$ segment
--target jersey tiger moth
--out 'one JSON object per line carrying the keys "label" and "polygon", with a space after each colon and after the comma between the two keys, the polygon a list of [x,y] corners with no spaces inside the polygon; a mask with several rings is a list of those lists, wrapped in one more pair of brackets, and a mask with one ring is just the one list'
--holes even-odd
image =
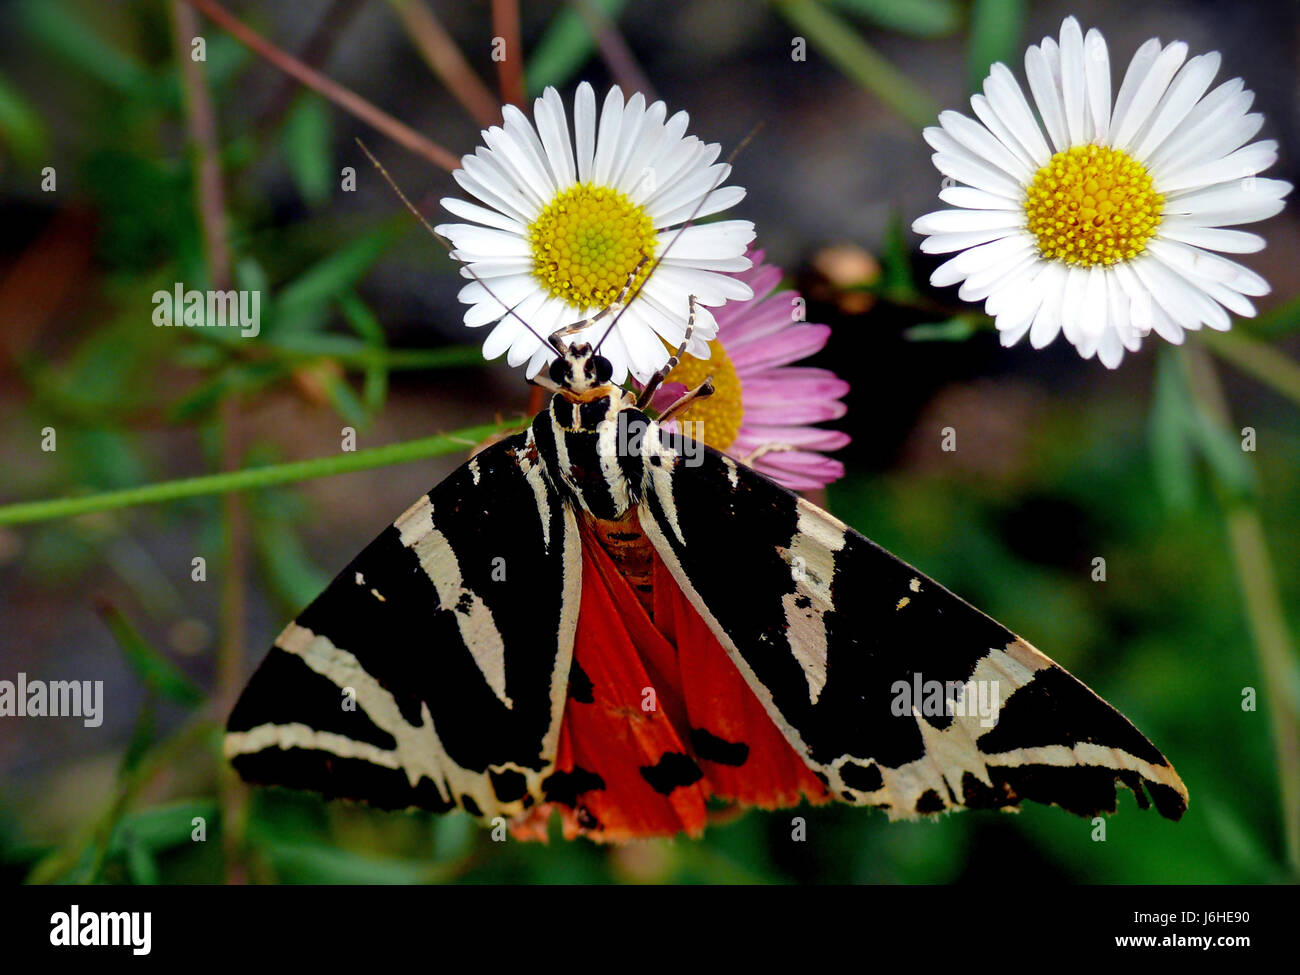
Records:
{"label": "jersey tiger moth", "polygon": [[277,639],[230,715],[224,750],[244,779],[357,799],[385,808],[461,809],[486,819],[505,817],[518,838],[543,838],[552,810],[561,813],[565,834],[609,841],[702,832],[710,797],[768,809],[835,800],[885,809],[891,818],[914,818],[960,808],[1013,809],[1028,798],[1086,816],[1115,811],[1119,784],[1172,820],[1185,812],[1188,792],[1170,763],[1126,718],[1034,647],[827,513],[721,453],[664,429],[641,408],[647,401],[609,383],[610,364],[588,346],[559,344],[548,383],[555,396],[525,431],[487,447],[422,497],[360,553]]}

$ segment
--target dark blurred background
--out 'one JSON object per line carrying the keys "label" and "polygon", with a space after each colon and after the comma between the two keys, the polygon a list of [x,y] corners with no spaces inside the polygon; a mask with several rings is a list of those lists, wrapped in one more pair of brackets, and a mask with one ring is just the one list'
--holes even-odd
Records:
{"label": "dark blurred background", "polygon": [[[814,360],[849,379],[847,476],[828,491],[832,511],[1023,635],[1125,712],[1172,759],[1191,791],[1191,811],[1178,825],[1139,811],[1127,792],[1100,842],[1090,822],[1041,806],[1014,816],[963,813],[932,824],[889,824],[881,814],[847,808],[806,809],[807,842],[790,842],[790,813],[750,812],[693,840],[606,849],[586,843],[494,844],[468,817],[388,814],[276,791],[246,794],[219,759],[220,691],[237,686],[279,630],[382,526],[463,460],[464,453],[250,493],[234,504],[215,496],[0,528],[0,676],[105,681],[105,720],[97,729],[72,719],[0,718],[0,873],[8,880],[183,882],[234,879],[297,881],[1127,882],[1277,882],[1291,879],[1269,707],[1284,693],[1295,716],[1300,500],[1296,218],[1289,211],[1262,226],[1270,247],[1244,260],[1273,283],[1259,319],[1237,324],[1229,345],[1160,350],[1157,338],[1112,373],[1065,345],[1004,350],[976,310],[924,284],[936,261],[918,253],[910,220],[937,207],[940,180],[918,131],[941,107],[963,110],[992,58],[1023,75],[1022,52],[1072,13],[1107,36],[1116,84],[1133,51],[1150,35],[1224,53],[1219,80],[1243,75],[1282,158],[1266,176],[1296,180],[1298,7],[1293,3],[1101,2],[1082,5],[952,0],[629,2],[520,5],[528,92],[623,80],[629,65],[591,41],[602,16],[668,110],[688,109],[693,133],[730,151],[762,123],[733,166],[749,196],[731,215],[756,222],[759,246],[809,294],[809,319],[834,325],[830,346]],[[479,358],[454,296],[461,284],[442,248],[415,225],[354,144],[360,135],[436,223],[438,197],[459,192],[449,175],[293,81],[199,14],[235,283],[264,290],[264,336],[240,347],[150,323],[154,290],[208,279],[171,4],[160,0],[16,0],[0,9],[0,504],[68,496],[243,466],[336,455],[346,425],[366,448],[522,415],[530,398],[517,370]],[[420,56],[431,11],[497,101],[491,5],[421,0],[230,1],[227,9],[252,29],[458,156],[477,145],[479,125]],[[1260,641],[1285,663],[1281,685],[1261,671]],[[940,451],[940,429],[957,427],[958,451]],[[1246,425],[1258,433],[1255,453],[1235,448]],[[339,190],[343,166],[356,167],[356,192]],[[1206,409],[1222,386],[1228,421]],[[808,39],[806,61],[791,60],[796,37]],[[192,580],[193,558],[206,559],[207,581]],[[40,449],[46,427],[57,431],[57,451]],[[1106,559],[1106,582],[1092,581],[1094,558]]]}

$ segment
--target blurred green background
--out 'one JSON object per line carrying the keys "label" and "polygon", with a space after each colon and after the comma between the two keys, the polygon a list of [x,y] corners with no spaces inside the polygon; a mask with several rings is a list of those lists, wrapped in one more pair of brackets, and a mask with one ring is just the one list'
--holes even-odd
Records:
{"label": "blurred green background", "polygon": [[[923,284],[936,261],[918,254],[909,221],[935,207],[939,181],[918,131],[943,107],[962,109],[993,59],[1021,72],[1022,51],[1073,12],[1107,34],[1115,73],[1149,35],[1224,52],[1223,78],[1243,74],[1283,151],[1273,176],[1295,180],[1298,15],[1294,4],[1007,2],[1003,0],[713,0],[701,3],[592,1],[519,5],[526,91],[641,80],[727,153],[763,121],[731,177],[750,192],[733,215],[756,221],[759,245],[809,294],[809,319],[835,326],[818,360],[850,380],[848,476],[829,490],[829,509],[1026,637],[1126,713],[1173,761],[1192,793],[1189,813],[1178,825],[1139,811],[1127,792],[1100,842],[1090,822],[1047,807],[906,825],[851,807],[747,814],[711,827],[703,839],[604,848],[585,842],[496,843],[466,815],[390,814],[273,789],[248,793],[220,761],[218,728],[239,685],[281,627],[386,523],[461,461],[467,444],[423,450],[424,460],[295,484],[0,527],[0,676],[105,681],[105,716],[97,729],[72,719],[0,719],[0,875],[14,882],[977,882],[1294,882],[1288,845],[1271,710],[1289,710],[1288,745],[1300,704],[1294,644],[1300,605],[1300,392],[1296,218],[1288,212],[1264,225],[1270,248],[1246,260],[1274,284],[1260,318],[1184,351],[1149,345],[1113,373],[1067,348],[1002,350],[979,312]],[[454,297],[461,283],[442,249],[413,223],[353,142],[361,135],[428,215],[455,186],[447,173],[291,79],[192,8],[160,0],[18,0],[0,11],[0,505],[110,490],[214,471],[339,455],[345,426],[363,449],[521,417],[530,400],[518,372],[483,362]],[[501,101],[491,39],[509,32],[514,4],[433,0],[229,1],[229,12],[274,44],[458,156],[476,146],[481,114]],[[262,335],[249,341],[151,325],[151,294],[178,281],[200,290],[228,277],[262,293]],[[230,260],[206,245],[200,204],[203,163],[215,164]],[[176,51],[191,16],[206,44],[187,93]],[[190,137],[195,120],[211,123],[210,152]],[[807,842],[791,842],[791,815],[807,817]],[[940,430],[957,427],[958,451],[940,452]],[[1239,448],[1245,426],[1256,431],[1256,451]],[[57,451],[41,450],[45,428],[56,430]],[[1106,559],[1106,582],[1093,581],[1094,558]]]}

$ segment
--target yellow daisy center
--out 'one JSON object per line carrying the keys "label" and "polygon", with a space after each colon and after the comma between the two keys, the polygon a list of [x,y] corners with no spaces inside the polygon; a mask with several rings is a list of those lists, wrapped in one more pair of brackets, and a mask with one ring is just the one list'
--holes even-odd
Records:
{"label": "yellow daisy center", "polygon": [[695,439],[719,450],[725,450],[737,439],[743,417],[742,386],[736,369],[719,341],[709,342],[710,358],[706,360],[687,355],[667,376],[665,382],[677,382],[693,389],[711,375],[715,391],[713,395],[698,399],[677,417],[679,421],[695,424],[683,429]]}
{"label": "yellow daisy center", "polygon": [[1139,256],[1161,221],[1164,197],[1154,189],[1151,176],[1141,164],[1123,150],[1097,145],[1080,145],[1058,152],[1037,172],[1028,190],[1025,205],[1029,230],[1036,238],[1041,256],[1077,266],[1109,265]]}
{"label": "yellow daisy center", "polygon": [[[553,295],[575,306],[604,308],[613,303],[642,257],[655,254],[656,232],[648,213],[616,189],[581,182],[557,194],[529,226],[529,240],[534,262],[534,277]],[[649,269],[649,261],[637,275],[642,279]]]}

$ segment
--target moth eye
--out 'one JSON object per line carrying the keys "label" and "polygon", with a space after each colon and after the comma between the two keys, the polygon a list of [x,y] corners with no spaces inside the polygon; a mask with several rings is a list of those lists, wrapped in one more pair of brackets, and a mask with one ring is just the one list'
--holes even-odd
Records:
{"label": "moth eye", "polygon": [[601,384],[608,383],[612,378],[612,365],[608,360],[603,357],[596,357],[594,361],[595,365],[596,381]]}

